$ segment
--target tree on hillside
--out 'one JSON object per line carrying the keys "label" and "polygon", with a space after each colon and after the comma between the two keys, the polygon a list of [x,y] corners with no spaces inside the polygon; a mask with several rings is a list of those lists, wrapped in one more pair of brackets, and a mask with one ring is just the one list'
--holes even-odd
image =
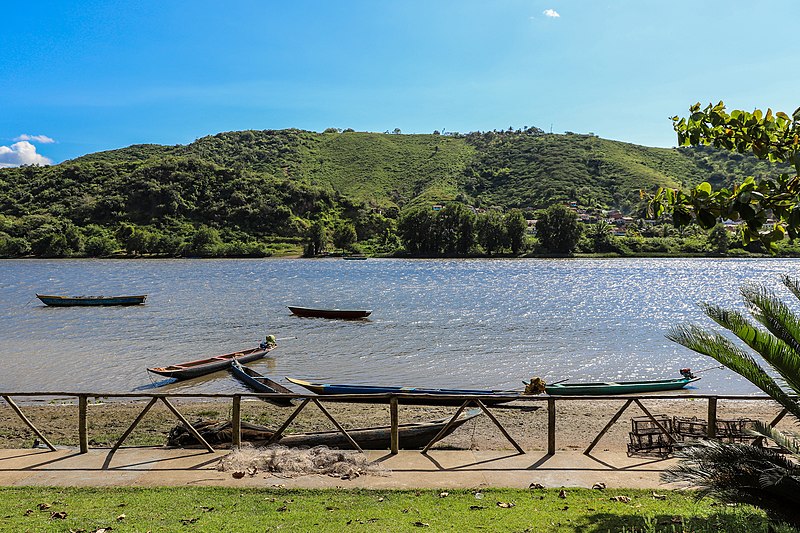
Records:
{"label": "tree on hillside", "polygon": [[453,202],[444,206],[436,217],[436,226],[443,253],[449,255],[456,254],[463,255],[468,254],[474,243],[474,229],[476,216],[469,208],[462,204]]}
{"label": "tree on hillside", "polygon": [[718,254],[727,254],[730,244],[730,239],[729,232],[723,224],[717,223],[708,235],[708,242],[714,252]]}
{"label": "tree on hillside", "polygon": [[612,226],[605,220],[602,219],[595,223],[587,226],[585,234],[586,236],[592,244],[593,251],[598,253],[607,252],[612,249]]}
{"label": "tree on hillside", "polygon": [[430,208],[424,207],[416,207],[403,212],[398,223],[398,234],[404,246],[409,253],[417,255],[422,254],[429,255],[434,254],[438,254],[438,239],[437,232],[435,228],[436,214]]}
{"label": "tree on hillside", "polygon": [[495,252],[501,251],[507,245],[507,234],[503,216],[499,211],[492,209],[478,216],[476,226],[479,243],[486,253],[491,256]]}
{"label": "tree on hillside", "polygon": [[513,254],[519,254],[523,249],[525,242],[525,237],[528,226],[524,214],[518,209],[513,209],[505,215],[504,220],[508,244]]}
{"label": "tree on hillside", "polygon": [[551,206],[540,215],[536,224],[536,230],[537,236],[542,246],[552,253],[569,254],[574,251],[581,234],[581,228],[578,223],[576,213],[562,204],[557,204]]}
{"label": "tree on hillside", "polygon": [[[756,157],[776,163],[788,163],[794,166],[794,175],[783,173],[772,178],[759,180],[749,177],[731,189],[713,189],[710,183],[704,182],[687,192],[669,188],[660,188],[649,203],[655,217],[671,211],[675,226],[684,226],[694,221],[708,230],[721,218],[743,221],[741,235],[744,244],[759,240],[773,252],[777,243],[787,234],[792,240],[800,234],[800,107],[790,117],[786,113],[756,110],[751,113],[740,110],[726,111],[724,102],[701,109],[700,103],[691,106],[689,118],[673,117],[673,126],[678,135],[678,145],[683,146],[699,146],[708,145],[742,154],[752,152]],[[778,220],[775,228],[768,230],[761,229],[770,214]]]}
{"label": "tree on hillside", "polygon": [[324,251],[327,245],[328,239],[327,229],[325,225],[322,221],[316,221],[311,226],[308,232],[308,241],[306,246],[305,255],[312,257],[319,254]]}
{"label": "tree on hillside", "polygon": [[334,247],[344,250],[350,250],[357,240],[357,235],[355,227],[352,222],[346,221],[338,223],[333,232],[332,238]]}

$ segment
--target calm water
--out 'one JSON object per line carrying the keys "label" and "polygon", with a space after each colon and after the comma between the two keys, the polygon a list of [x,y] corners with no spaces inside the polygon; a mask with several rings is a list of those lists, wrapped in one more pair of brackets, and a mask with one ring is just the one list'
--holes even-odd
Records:
{"label": "calm water", "polygon": [[[779,275],[797,273],[800,260],[621,259],[617,260],[370,260],[366,261],[270,259],[266,260],[32,260],[0,261],[0,391],[82,391],[123,392],[146,389],[156,380],[145,369],[255,346],[268,332],[282,339],[272,358],[252,364],[261,372],[280,379],[287,376],[334,382],[460,387],[519,388],[522,380],[538,374],[548,381],[674,378],[681,367],[706,368],[715,362],[664,339],[668,326],[693,320],[710,326],[695,303],[704,300],[742,308],[737,289],[745,281],[765,282],[780,291]],[[58,294],[149,294],[146,306],[110,308],[47,308],[34,299],[34,292]],[[355,322],[293,317],[286,305],[374,309],[370,320]],[[714,370],[698,383],[695,392],[754,393],[754,387],[728,370]],[[171,391],[234,392],[245,389],[224,372],[203,379],[168,386]]]}

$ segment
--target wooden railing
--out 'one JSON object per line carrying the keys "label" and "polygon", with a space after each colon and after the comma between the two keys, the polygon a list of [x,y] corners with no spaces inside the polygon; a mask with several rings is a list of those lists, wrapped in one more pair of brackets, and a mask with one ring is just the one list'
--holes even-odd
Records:
{"label": "wooden railing", "polygon": [[[719,400],[772,401],[766,396],[706,395],[656,395],[650,394],[615,396],[523,396],[511,395],[504,397],[493,395],[423,395],[414,393],[360,394],[325,396],[309,394],[274,394],[252,393],[228,394],[204,393],[87,393],[62,392],[13,392],[0,395],[11,408],[51,451],[56,449],[45,436],[26,416],[12,397],[38,398],[49,397],[78,398],[78,432],[80,453],[88,453],[89,445],[87,408],[90,398],[149,399],[148,403],[111,449],[111,453],[118,450],[154,404],[161,401],[210,453],[215,450],[176,408],[170,400],[179,398],[231,400],[232,446],[241,445],[241,402],[243,397],[269,399],[295,399],[301,402],[273,435],[269,442],[277,442],[295,418],[310,404],[315,404],[356,450],[362,450],[345,429],[325,407],[322,403],[365,403],[389,405],[390,415],[390,452],[395,455],[399,449],[399,405],[412,402],[416,405],[440,406],[444,404],[459,407],[444,428],[421,451],[425,453],[448,432],[465,408],[473,405],[481,409],[519,453],[526,453],[490,411],[501,409],[538,409],[532,403],[546,403],[548,415],[547,448],[548,456],[556,453],[557,402],[619,401],[624,403],[583,453],[588,455],[604,435],[631,405],[636,405],[670,440],[675,439],[642,403],[642,400],[665,400],[672,401],[703,400],[707,401],[707,437],[714,438],[717,418],[717,405]],[[788,413],[783,409],[769,424],[773,427]],[[497,402],[505,399],[513,400],[514,404]]]}

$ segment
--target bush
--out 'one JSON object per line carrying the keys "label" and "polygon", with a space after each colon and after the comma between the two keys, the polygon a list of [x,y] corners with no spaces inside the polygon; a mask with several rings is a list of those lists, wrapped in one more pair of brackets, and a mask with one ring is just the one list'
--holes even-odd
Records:
{"label": "bush", "polygon": [[92,257],[104,257],[113,254],[118,248],[118,242],[112,237],[105,235],[91,237],[87,240],[84,249],[85,254]]}

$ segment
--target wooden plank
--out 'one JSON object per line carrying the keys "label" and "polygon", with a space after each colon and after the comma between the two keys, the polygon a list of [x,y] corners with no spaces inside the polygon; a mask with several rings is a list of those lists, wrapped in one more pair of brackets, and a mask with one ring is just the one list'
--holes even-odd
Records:
{"label": "wooden plank", "polygon": [[455,422],[463,411],[473,400],[465,400],[453,416],[448,422],[440,431],[421,451],[422,454],[426,454],[429,449],[439,440],[441,439]]}
{"label": "wooden plank", "polygon": [[78,421],[79,443],[80,453],[83,454],[88,453],[88,442],[87,419],[87,408],[88,404],[87,399],[87,395],[83,394],[78,396],[78,405],[79,413]]}
{"label": "wooden plank", "polygon": [[638,398],[633,400],[638,406],[667,438],[673,443],[677,442],[675,438],[648,410],[647,410]]}
{"label": "wooden plank", "polygon": [[210,453],[213,453],[215,450],[200,434],[192,425],[169,401],[165,396],[160,398],[169,409],[180,421]]}
{"label": "wooden plank", "polygon": [[339,423],[317,399],[312,399],[313,402],[346,438],[355,449],[362,453],[363,453],[363,450],[343,427]]}
{"label": "wooden plank", "polygon": [[707,428],[707,437],[711,439],[715,438],[716,434],[717,416],[717,398],[713,397],[708,398],[708,404],[707,417],[708,421]]}
{"label": "wooden plank", "polygon": [[268,441],[267,445],[273,444],[279,440],[283,434],[284,431],[306,406],[311,400],[310,398],[305,398],[302,403],[298,406],[282,425],[272,436]]}
{"label": "wooden plank", "polygon": [[241,395],[234,395],[232,406],[232,418],[231,422],[232,428],[232,446],[237,447],[241,447]]}
{"label": "wooden plank", "polygon": [[[788,409],[784,408],[768,425],[773,428],[789,413]],[[754,446],[762,446],[765,438],[766,437],[760,436],[753,443]]]}
{"label": "wooden plank", "polygon": [[390,399],[390,422],[391,426],[390,441],[390,453],[395,455],[399,453],[399,418],[398,399],[394,397]]}
{"label": "wooden plank", "polygon": [[49,441],[33,424],[24,414],[18,406],[13,401],[10,396],[3,395],[4,399],[15,412],[19,417],[42,441],[51,451],[56,451],[56,449]]}
{"label": "wooden plank", "polygon": [[554,455],[556,452],[556,409],[555,398],[550,397],[547,399],[548,419],[548,455]]}
{"label": "wooden plank", "polygon": [[589,446],[584,450],[583,454],[588,455],[614,423],[620,418],[623,413],[631,404],[635,400],[631,399],[628,399],[621,409],[617,412],[595,438]]}
{"label": "wooden plank", "polygon": [[118,441],[113,446],[108,455],[109,457],[108,461],[113,453],[120,448],[122,444],[143,418],[153,405],[158,401],[158,397],[154,396],[142,411],[136,418],[129,428],[125,431]]}
{"label": "wooden plank", "polygon": [[515,448],[520,454],[525,454],[525,451],[521,447],[511,436],[502,425],[487,408],[480,400],[474,400],[477,404],[482,410],[498,428],[501,432],[506,438]]}

